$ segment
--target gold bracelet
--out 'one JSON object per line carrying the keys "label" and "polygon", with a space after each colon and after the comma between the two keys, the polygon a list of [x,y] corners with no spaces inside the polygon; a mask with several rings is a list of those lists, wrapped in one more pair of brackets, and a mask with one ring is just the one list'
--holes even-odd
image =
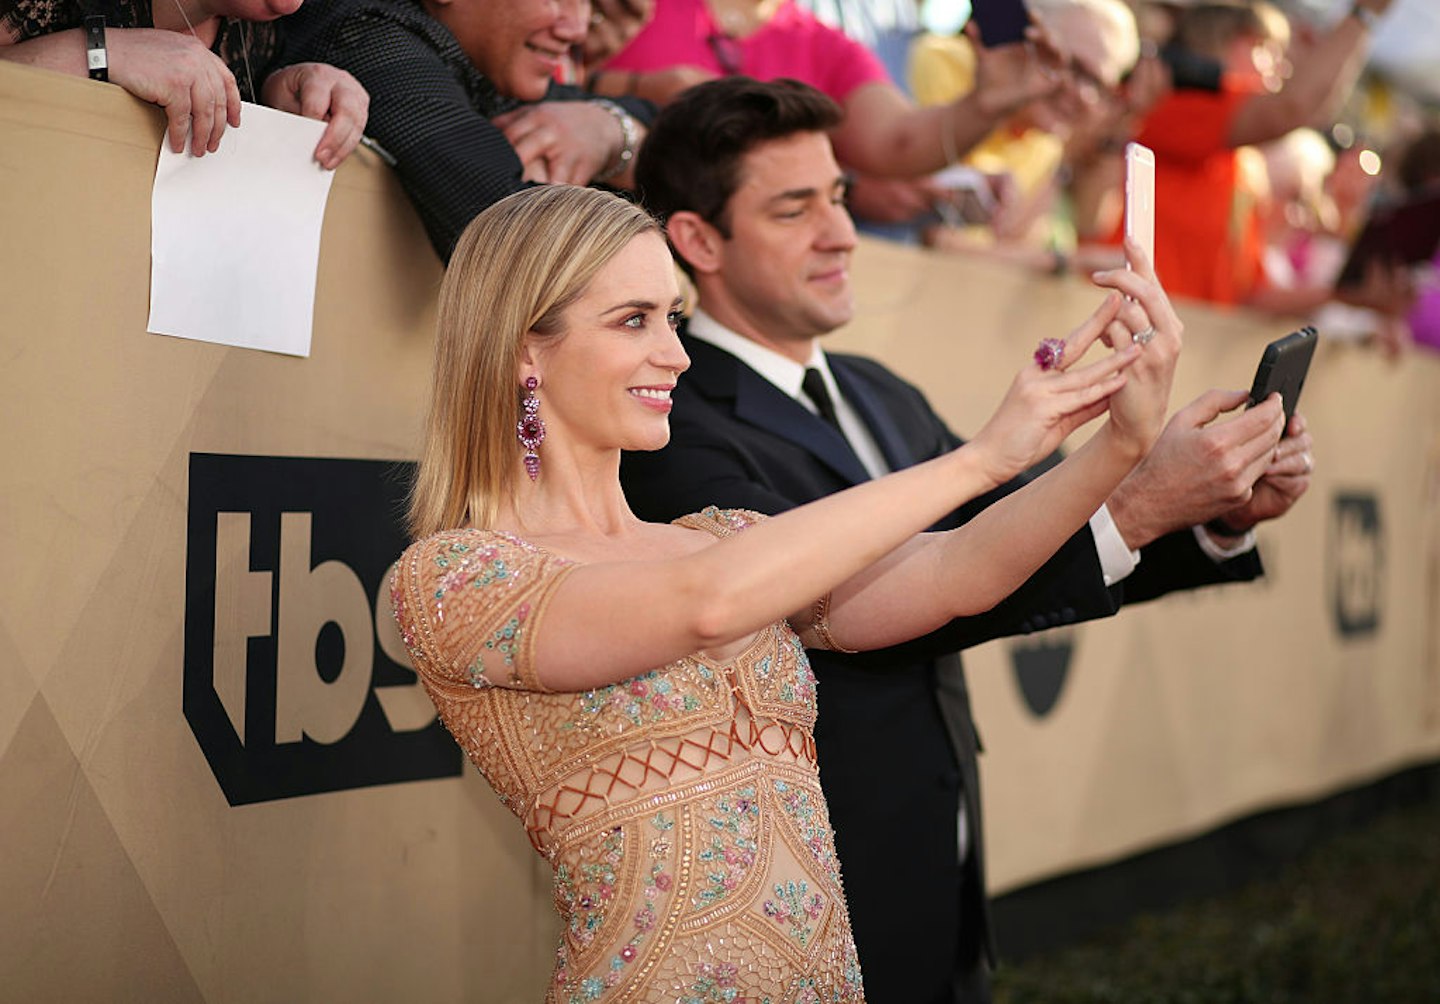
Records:
{"label": "gold bracelet", "polygon": [[831,632],[828,620],[828,612],[832,594],[828,592],[817,600],[814,606],[811,627],[816,636],[827,650],[843,653],[852,654],[859,650],[846,648],[838,643]]}

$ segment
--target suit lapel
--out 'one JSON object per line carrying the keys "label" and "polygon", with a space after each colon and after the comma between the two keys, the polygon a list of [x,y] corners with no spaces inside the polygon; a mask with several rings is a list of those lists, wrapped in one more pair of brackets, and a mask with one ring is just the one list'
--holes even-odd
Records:
{"label": "suit lapel", "polygon": [[831,370],[847,402],[855,409],[870,431],[892,471],[915,465],[916,460],[904,435],[885,407],[881,398],[863,378],[849,366],[843,357],[830,355],[828,359]]}
{"label": "suit lapel", "polygon": [[692,360],[692,368],[680,377],[682,381],[689,381],[696,391],[713,399],[733,395],[733,411],[737,419],[800,446],[852,484],[868,481],[870,477],[853,451],[838,431],[730,354],[698,339],[684,338],[684,345]]}

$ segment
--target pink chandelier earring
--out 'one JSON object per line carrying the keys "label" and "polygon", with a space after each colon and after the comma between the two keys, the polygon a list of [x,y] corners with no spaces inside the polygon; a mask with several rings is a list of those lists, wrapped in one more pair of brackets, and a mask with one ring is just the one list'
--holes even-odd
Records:
{"label": "pink chandelier earring", "polygon": [[532,482],[536,480],[540,467],[540,459],[537,450],[544,439],[546,431],[545,424],[538,414],[540,403],[535,393],[539,383],[536,377],[530,376],[524,381],[525,393],[521,401],[523,413],[516,427],[517,438],[525,450],[523,457],[524,467]]}

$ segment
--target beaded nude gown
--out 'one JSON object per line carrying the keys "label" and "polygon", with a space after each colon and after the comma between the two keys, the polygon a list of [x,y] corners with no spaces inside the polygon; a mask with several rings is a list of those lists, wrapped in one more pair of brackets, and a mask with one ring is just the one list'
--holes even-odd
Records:
{"label": "beaded nude gown", "polygon": [[[814,1003],[863,1002],[861,979],[814,754],[815,684],[804,649],[789,625],[780,621],[758,632],[741,653],[720,663],[699,653],[610,686],[576,693],[546,692],[537,681],[531,655],[549,595],[575,565],[507,533],[455,529],[416,542],[403,554],[392,586],[397,618],[416,669],[449,730],[554,869],[554,901],[564,926],[547,1002]],[[676,522],[721,536],[739,530],[761,516],[709,509]]]}

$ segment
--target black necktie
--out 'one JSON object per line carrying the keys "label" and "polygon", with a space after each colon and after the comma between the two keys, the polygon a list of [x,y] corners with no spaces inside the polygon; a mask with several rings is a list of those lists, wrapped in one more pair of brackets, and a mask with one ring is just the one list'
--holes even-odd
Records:
{"label": "black necktie", "polygon": [[820,416],[842,433],[833,401],[827,389],[822,376],[817,368],[806,368],[802,381],[802,390],[815,406]]}

